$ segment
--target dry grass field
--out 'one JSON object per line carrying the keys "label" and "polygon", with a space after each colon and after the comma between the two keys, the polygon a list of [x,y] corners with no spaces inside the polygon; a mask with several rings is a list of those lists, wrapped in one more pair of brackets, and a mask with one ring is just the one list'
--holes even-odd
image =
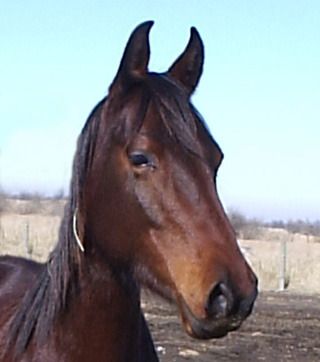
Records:
{"label": "dry grass field", "polygon": [[[149,294],[143,294],[143,307],[161,362],[183,361],[208,362],[213,360],[218,362],[235,361],[298,362],[296,361],[314,362],[320,360],[320,345],[318,336],[320,324],[320,243],[310,237],[289,234],[283,230],[265,230],[258,236],[263,240],[241,240],[241,246],[259,278],[260,293],[252,315],[239,330],[220,340],[199,341],[188,337],[181,327],[181,323],[174,307]],[[0,254],[13,254],[32,258],[39,261],[44,261],[56,242],[58,229],[64,202],[38,200],[34,203],[14,200],[4,209],[0,218]],[[287,278],[288,288],[287,292],[278,293],[273,291],[278,289],[282,242],[287,241]]]}
{"label": "dry grass field", "polygon": [[54,247],[57,237],[57,233],[60,222],[60,217],[58,216],[39,215],[35,214],[27,215],[5,214],[1,216],[0,247],[0,254],[10,254],[27,257],[31,256],[33,260],[41,261],[45,261],[49,252]]}
{"label": "dry grass field", "polygon": [[[292,242],[290,237],[287,243],[287,254],[286,277],[288,290],[298,293],[308,294],[313,293],[320,293],[320,262],[320,243],[309,242],[304,238],[297,238]],[[281,241],[248,240],[244,240],[240,243],[247,248],[249,255],[249,259],[253,268],[258,276],[259,280],[259,290],[278,290],[279,286],[279,279],[282,255],[281,250]]]}
{"label": "dry grass field", "polygon": [[[320,268],[320,242],[314,242],[312,238],[297,234],[293,235],[283,230],[264,230],[262,234],[262,240],[239,240],[259,279],[260,290],[277,290],[279,285],[279,275],[282,255],[281,250],[281,242],[285,239],[287,250],[287,272],[286,277],[289,290],[300,293],[320,293]],[[32,201],[22,200],[9,200],[5,210],[0,217],[0,254],[13,254],[32,258],[39,261],[45,261],[49,252],[54,246],[57,239],[57,233],[64,205],[64,201],[40,200]]]}

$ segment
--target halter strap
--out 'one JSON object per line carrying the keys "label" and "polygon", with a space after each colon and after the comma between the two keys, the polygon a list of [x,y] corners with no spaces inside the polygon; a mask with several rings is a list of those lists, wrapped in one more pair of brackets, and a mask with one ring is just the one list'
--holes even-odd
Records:
{"label": "halter strap", "polygon": [[78,234],[77,227],[77,216],[78,208],[76,207],[74,212],[73,219],[73,233],[77,243],[82,253],[85,250],[80,238]]}

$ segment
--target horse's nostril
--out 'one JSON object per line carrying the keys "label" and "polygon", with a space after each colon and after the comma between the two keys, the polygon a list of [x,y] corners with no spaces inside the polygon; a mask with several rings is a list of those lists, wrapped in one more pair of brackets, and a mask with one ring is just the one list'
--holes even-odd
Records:
{"label": "horse's nostril", "polygon": [[257,286],[253,291],[248,297],[241,301],[240,305],[239,306],[239,312],[241,316],[247,317],[251,312],[253,308],[254,304],[255,301],[258,294]]}
{"label": "horse's nostril", "polygon": [[207,315],[211,317],[218,318],[226,317],[229,313],[232,307],[233,301],[232,293],[231,292],[224,283],[218,283],[212,290],[209,295],[206,305],[206,309]]}

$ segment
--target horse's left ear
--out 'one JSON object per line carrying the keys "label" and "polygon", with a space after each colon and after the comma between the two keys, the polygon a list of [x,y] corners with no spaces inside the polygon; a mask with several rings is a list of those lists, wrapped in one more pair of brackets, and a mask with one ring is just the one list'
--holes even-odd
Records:
{"label": "horse's left ear", "polygon": [[142,78],[146,75],[150,56],[149,35],[150,30],[153,24],[153,21],[148,21],[141,24],[135,28],[130,37],[128,41],[123,55],[120,63],[118,71],[114,80],[110,88],[110,91],[116,88],[120,88],[123,89],[127,87],[132,83]]}
{"label": "horse's left ear", "polygon": [[204,58],[204,48],[203,43],[199,34],[195,27],[191,27],[191,33],[190,38],[186,48],[182,54],[178,58],[169,69],[168,72],[171,77],[183,84],[190,96],[195,89],[199,81],[200,77],[202,73]]}

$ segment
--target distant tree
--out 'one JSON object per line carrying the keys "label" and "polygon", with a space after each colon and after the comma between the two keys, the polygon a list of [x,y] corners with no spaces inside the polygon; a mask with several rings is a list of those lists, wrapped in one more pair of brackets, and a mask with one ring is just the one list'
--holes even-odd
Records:
{"label": "distant tree", "polygon": [[231,223],[236,232],[238,237],[246,239],[258,238],[261,234],[262,228],[264,227],[282,229],[286,230],[290,233],[297,234],[302,234],[307,236],[312,236],[320,238],[320,220],[312,221],[299,219],[295,220],[290,220],[286,221],[280,220],[274,220],[270,222],[263,222],[259,220],[254,218],[250,218],[246,217],[243,213],[239,211],[231,208],[228,212],[228,216]]}
{"label": "distant tree", "polygon": [[300,219],[296,220],[290,220],[285,223],[284,224],[283,228],[287,230],[287,231],[291,233],[302,234],[307,236],[311,235],[316,236],[320,236],[320,220],[317,220],[312,222],[308,220],[303,220]]}
{"label": "distant tree", "polygon": [[281,229],[285,229],[285,222],[282,220],[273,220],[273,221],[265,223],[265,226],[272,228]]}
{"label": "distant tree", "polygon": [[12,198],[20,200],[28,200],[39,201],[45,198],[41,193],[37,192],[26,191],[22,191],[16,194],[12,195]]}
{"label": "distant tree", "polygon": [[63,188],[62,187],[60,188],[52,195],[51,199],[56,200],[61,200],[65,198],[65,193]]}
{"label": "distant tree", "polygon": [[238,211],[233,209],[232,209],[228,211],[228,217],[234,229],[238,235],[240,234],[243,229],[247,224],[247,219],[245,216],[245,215]]}
{"label": "distant tree", "polygon": [[228,216],[231,223],[236,232],[237,236],[238,237],[244,239],[258,239],[261,233],[261,228],[262,224],[259,220],[255,219],[248,218],[242,213],[236,210],[232,209],[228,211]]}

